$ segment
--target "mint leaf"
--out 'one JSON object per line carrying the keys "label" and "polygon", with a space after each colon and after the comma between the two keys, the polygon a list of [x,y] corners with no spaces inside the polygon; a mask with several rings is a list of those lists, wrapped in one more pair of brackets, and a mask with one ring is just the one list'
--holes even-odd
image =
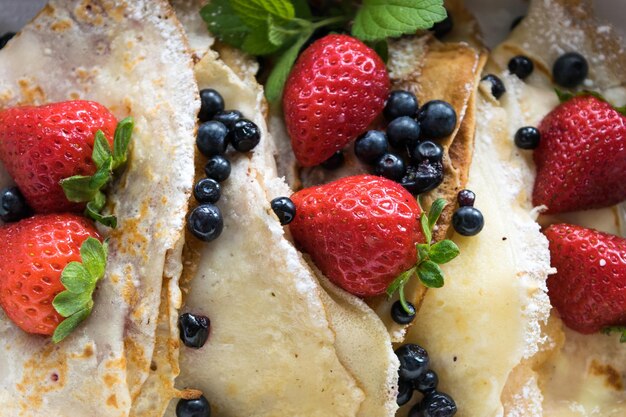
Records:
{"label": "mint leaf", "polygon": [[241,20],[232,8],[229,0],[211,0],[211,2],[202,8],[200,12],[202,19],[206,22],[208,30],[217,38],[223,42],[238,48],[242,47],[244,40],[250,30]]}
{"label": "mint leaf", "polygon": [[312,14],[309,6],[307,0],[292,0],[292,3],[294,7],[295,13],[295,15],[299,18],[305,19],[309,19],[312,18]]}
{"label": "mint leaf", "polygon": [[626,343],[626,326],[609,326],[611,327],[606,327],[602,329],[602,333],[609,335],[614,332],[619,333],[621,333],[620,339],[620,343]]}
{"label": "mint leaf", "polygon": [[275,46],[279,47],[286,43],[291,35],[280,25],[280,21],[276,21],[278,20],[269,15],[267,25],[267,37],[270,42]]}
{"label": "mint leaf", "polygon": [[277,45],[270,41],[269,36],[269,29],[267,23],[263,23],[263,24],[254,28],[246,37],[242,45],[242,50],[253,55],[268,55],[277,51],[281,45]]}
{"label": "mint leaf", "polygon": [[419,278],[424,285],[429,288],[441,288],[444,284],[443,272],[437,264],[431,261],[425,261],[418,266],[417,273]]}
{"label": "mint leaf", "polygon": [[431,245],[429,244],[419,244],[417,245],[418,259],[418,263],[422,261],[427,260]]}
{"label": "mint leaf", "polygon": [[404,34],[413,34],[420,29],[429,29],[436,23],[446,18],[446,11],[443,5],[443,0],[364,0],[362,5],[355,18],[352,29],[353,36],[365,41],[375,41],[384,39],[388,37],[398,37]]}
{"label": "mint leaf", "polygon": [[53,343],[58,343],[68,336],[78,325],[88,317],[91,312],[91,308],[85,308],[75,313],[61,322],[55,330],[52,339]]}
{"label": "mint leaf", "polygon": [[434,227],[439,219],[443,210],[447,204],[446,200],[442,198],[439,198],[432,204],[428,214],[428,226],[431,231],[435,228]]}
{"label": "mint leaf", "polygon": [[265,94],[268,101],[275,102],[281,99],[284,85],[298,56],[299,51],[313,33],[313,29],[309,29],[309,31],[304,32],[296,42],[287,50],[282,55],[275,65],[265,85]]}
{"label": "mint leaf", "polygon": [[373,42],[369,42],[368,45],[369,46],[377,53],[382,60],[386,63],[388,62],[389,55],[388,48],[388,44],[386,40],[381,40],[379,41]]}
{"label": "mint leaf", "polygon": [[295,16],[295,11],[293,6],[290,1],[286,0],[230,0],[232,8],[239,17],[248,27],[253,28],[266,24],[268,16],[272,16],[287,20],[292,20]]}
{"label": "mint leaf", "polygon": [[111,150],[108,142],[104,134],[101,130],[98,130],[95,135],[93,152],[92,155],[93,160],[97,166],[104,164],[104,162],[112,156]]}
{"label": "mint leaf", "polygon": [[430,249],[428,256],[430,260],[438,264],[444,264],[452,260],[458,256],[460,252],[459,248],[455,243],[450,240],[444,240],[434,244]]}

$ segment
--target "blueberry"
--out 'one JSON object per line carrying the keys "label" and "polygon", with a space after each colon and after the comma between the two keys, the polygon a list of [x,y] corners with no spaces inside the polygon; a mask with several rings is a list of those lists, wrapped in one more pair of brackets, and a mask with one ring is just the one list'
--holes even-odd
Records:
{"label": "blueberry", "polygon": [[16,34],[17,33],[11,32],[7,32],[0,36],[0,49],[3,49],[6,45]]}
{"label": "blueberry", "polygon": [[482,213],[474,207],[465,206],[457,209],[454,213],[452,219],[452,224],[456,232],[464,236],[473,236],[479,233],[484,228],[484,219]]}
{"label": "blueberry", "polygon": [[413,388],[413,384],[409,381],[403,379],[399,379],[398,384],[399,391],[397,398],[397,406],[401,406],[407,403],[411,400],[414,391]]}
{"label": "blueberry", "polygon": [[229,176],[231,172],[231,166],[229,161],[223,156],[219,155],[215,155],[209,159],[205,167],[205,172],[208,178],[214,179],[218,182],[222,182],[226,180]]}
{"label": "blueberry", "polygon": [[405,344],[395,351],[400,363],[399,373],[399,377],[409,381],[415,381],[424,373],[428,370],[429,364],[429,356],[425,349],[418,345],[414,344]]}
{"label": "blueberry", "polygon": [[207,157],[211,157],[215,155],[222,155],[225,153],[228,143],[228,138],[229,131],[223,123],[215,121],[210,121],[201,124],[198,129],[196,140],[197,147],[200,152]]}
{"label": "blueberry", "polygon": [[416,166],[409,166],[406,171],[406,175],[402,179],[400,183],[410,192],[414,195],[422,194],[435,188],[441,184],[443,180],[443,166],[440,162],[432,163],[425,161]]}
{"label": "blueberry", "polygon": [[401,148],[409,144],[417,142],[421,133],[420,124],[414,119],[408,116],[404,116],[395,119],[389,123],[386,130],[389,143],[396,148]]}
{"label": "blueberry", "polygon": [[463,207],[464,206],[468,206],[470,207],[474,205],[475,201],[475,193],[470,190],[466,189],[464,189],[459,192],[457,196],[457,199],[459,206]]}
{"label": "blueberry", "polygon": [[491,85],[491,92],[495,99],[499,99],[506,91],[505,85],[500,78],[492,74],[487,74],[481,81],[488,81]]}
{"label": "blueberry", "polygon": [[222,123],[231,131],[237,121],[243,118],[242,113],[236,110],[228,110],[224,111],[219,111],[213,118],[214,121],[218,121]]}
{"label": "blueberry", "polygon": [[29,216],[31,212],[30,208],[28,207],[22,194],[17,187],[9,187],[1,190],[0,193],[0,219],[5,223],[18,221]]}
{"label": "blueberry", "polygon": [[345,161],[345,157],[342,151],[337,151],[329,158],[325,161],[320,164],[322,167],[328,170],[335,170],[339,168],[343,165]]}
{"label": "blueberry", "polygon": [[453,27],[453,20],[449,10],[446,9],[447,17],[443,20],[434,24],[430,31],[434,32],[435,37],[439,38],[439,39],[443,37],[452,31]]}
{"label": "blueberry", "polygon": [[199,398],[190,400],[180,399],[177,404],[176,409],[176,417],[211,417],[211,410],[210,405],[207,399],[203,395]]}
{"label": "blueberry", "polygon": [[223,98],[216,90],[212,89],[204,89],[200,91],[201,108],[199,112],[198,117],[201,122],[205,122],[210,120],[219,112],[224,111],[224,102]]}
{"label": "blueberry", "polygon": [[451,417],[455,415],[457,411],[456,404],[452,398],[446,394],[435,391],[425,396],[420,403],[419,403],[412,408],[409,413],[409,417]]}
{"label": "blueberry", "polygon": [[587,77],[589,70],[588,62],[581,54],[574,52],[569,52],[559,57],[555,62],[553,66],[553,77],[556,83],[563,87],[570,88],[578,87]]}
{"label": "blueberry", "polygon": [[416,313],[415,307],[412,303],[408,302],[406,303],[411,311],[410,313],[405,310],[399,300],[394,302],[391,308],[391,314],[392,318],[396,323],[401,324],[409,324],[415,319]]}
{"label": "blueberry", "polygon": [[443,158],[443,148],[438,144],[431,141],[423,141],[417,143],[414,147],[409,150],[410,156],[414,162],[420,163],[424,161],[427,161],[432,163],[441,162]]}
{"label": "blueberry", "polygon": [[194,196],[196,200],[200,203],[209,203],[214,204],[220,199],[221,195],[221,187],[219,183],[213,179],[206,178],[197,182],[194,188]]}
{"label": "blueberry", "polygon": [[282,225],[286,225],[292,222],[296,214],[296,206],[290,198],[286,197],[277,197],[271,201],[271,205],[272,209],[279,219]]}
{"label": "blueberry", "polygon": [[516,28],[521,22],[525,17],[525,15],[523,15],[516,17],[512,22],[510,28],[510,30],[512,30]]}
{"label": "blueberry", "polygon": [[450,135],[455,129],[457,121],[457,116],[453,107],[447,102],[439,100],[433,100],[425,104],[418,113],[417,119],[421,126],[422,132],[422,137],[426,139],[439,139]]}
{"label": "blueberry", "polygon": [[433,370],[429,370],[422,374],[418,379],[414,381],[414,388],[421,393],[426,395],[436,390],[438,383],[438,376]]}
{"label": "blueberry", "polygon": [[375,166],[375,174],[397,182],[401,181],[401,180],[405,174],[405,165],[403,160],[397,155],[390,153],[388,153],[382,156]]}
{"label": "blueberry", "polygon": [[418,101],[415,95],[411,92],[403,90],[397,90],[391,92],[383,112],[384,115],[387,120],[391,121],[397,118],[404,116],[414,117],[418,109]]}
{"label": "blueberry", "polygon": [[210,320],[205,316],[188,313],[185,313],[179,316],[178,325],[180,334],[180,338],[187,347],[195,348],[199,348],[203,347],[207,340],[209,335],[210,325]]}
{"label": "blueberry", "polygon": [[514,57],[510,60],[508,64],[508,68],[511,73],[515,75],[522,80],[528,77],[532,73],[534,69],[534,65],[531,59],[527,58],[529,57],[519,55]]}
{"label": "blueberry", "polygon": [[540,133],[538,129],[530,126],[526,126],[519,129],[516,133],[514,139],[516,146],[522,149],[530,150],[538,147],[540,140]]}
{"label": "blueberry", "polygon": [[251,121],[246,119],[239,119],[233,126],[231,137],[231,144],[238,152],[247,152],[255,148],[260,143],[260,131],[257,125]]}
{"label": "blueberry", "polygon": [[355,146],[354,150],[358,159],[367,164],[372,165],[376,163],[383,155],[387,153],[388,145],[387,137],[384,132],[376,130],[370,130],[359,137],[355,142]]}
{"label": "blueberry", "polygon": [[193,209],[188,220],[188,227],[191,233],[197,238],[206,242],[213,241],[219,237],[223,230],[223,218],[221,212],[217,206],[210,204],[203,204]]}

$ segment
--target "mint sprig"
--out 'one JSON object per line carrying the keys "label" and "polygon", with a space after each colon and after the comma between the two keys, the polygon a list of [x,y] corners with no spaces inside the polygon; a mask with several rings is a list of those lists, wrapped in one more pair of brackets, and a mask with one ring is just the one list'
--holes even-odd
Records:
{"label": "mint sprig", "polygon": [[318,28],[326,27],[331,30],[346,30],[352,21],[351,35],[368,42],[386,60],[386,38],[396,37],[432,27],[434,23],[445,19],[446,15],[442,0],[364,0],[360,7],[356,7],[351,1],[345,0],[330,10],[327,16],[313,17],[306,0],[212,0],[209,4],[203,7],[200,13],[210,32],[221,41],[253,55],[262,56],[272,55],[275,63],[265,88],[267,100],[276,101],[282,96],[282,88],[294,64],[300,50]]}
{"label": "mint sprig", "polygon": [[606,327],[602,329],[602,333],[609,335],[612,333],[621,333],[620,339],[620,343],[626,343],[626,326],[609,326],[611,327]]}
{"label": "mint sprig", "polygon": [[57,343],[65,338],[84,320],[90,315],[93,307],[93,295],[97,282],[103,277],[105,273],[108,250],[107,242],[101,243],[95,238],[89,237],[82,244],[80,250],[81,262],[71,262],[64,268],[60,280],[66,289],[55,297],[52,304],[56,311],[65,318],[56,328],[52,338],[53,342]]}
{"label": "mint sprig", "polygon": [[428,213],[423,212],[420,220],[426,243],[416,244],[417,256],[417,261],[415,265],[398,276],[389,286],[386,292],[390,298],[395,292],[399,292],[399,299],[403,308],[410,315],[413,311],[407,303],[405,298],[404,289],[406,285],[413,276],[417,275],[421,282],[428,288],[441,288],[444,284],[444,275],[439,265],[449,262],[458,256],[460,251],[457,245],[452,241],[447,239],[432,244],[432,235],[436,224],[443,210],[447,204],[445,200],[440,198],[433,203]]}
{"label": "mint sprig", "polygon": [[81,203],[86,203],[85,215],[90,218],[106,226],[114,228],[117,226],[117,220],[115,216],[109,215],[102,215],[101,212],[106,203],[106,197],[102,191],[112,179],[114,171],[127,161],[128,150],[134,126],[133,118],[127,117],[118,123],[114,135],[113,150],[110,146],[103,132],[99,129],[95,134],[92,158],[97,168],[96,172],[91,176],[77,175],[61,180],[60,184],[63,189],[67,199],[72,202]]}

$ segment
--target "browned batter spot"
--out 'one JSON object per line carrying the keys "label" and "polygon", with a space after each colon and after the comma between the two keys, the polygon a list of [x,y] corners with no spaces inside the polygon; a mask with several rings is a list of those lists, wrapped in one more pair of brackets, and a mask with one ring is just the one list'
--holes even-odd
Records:
{"label": "browned batter spot", "polygon": [[605,385],[610,388],[620,391],[624,389],[622,378],[619,372],[614,368],[610,365],[603,365],[596,360],[592,360],[589,370],[590,373],[597,376],[605,376]]}
{"label": "browned batter spot", "polygon": [[117,402],[116,395],[115,394],[111,394],[113,395],[109,396],[106,402],[107,405],[112,407],[114,408],[118,408],[118,404]]}
{"label": "browned batter spot", "polygon": [[34,83],[30,80],[26,78],[22,78],[18,80],[18,85],[21,92],[22,100],[17,104],[22,105],[36,105],[45,103],[46,99],[46,96],[41,86]]}
{"label": "browned batter spot", "polygon": [[55,22],[51,24],[51,29],[55,32],[63,32],[71,28],[72,24],[73,23],[69,20],[61,20]]}

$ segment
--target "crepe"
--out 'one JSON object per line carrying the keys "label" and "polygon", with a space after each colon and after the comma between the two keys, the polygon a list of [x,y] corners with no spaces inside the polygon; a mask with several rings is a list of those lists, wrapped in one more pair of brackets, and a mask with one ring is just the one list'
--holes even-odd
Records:
{"label": "crepe", "polygon": [[[119,119],[132,114],[136,123],[125,173],[109,189],[107,211],[118,217],[118,229],[101,231],[110,241],[107,271],[96,292],[94,309],[90,317],[64,341],[55,346],[48,339],[23,333],[0,312],[0,407],[4,416],[127,416],[148,375],[153,355],[161,296],[173,307],[181,302],[176,283],[180,270],[184,220],[194,175],[193,156],[195,117],[199,104],[191,59],[183,32],[168,4],[163,1],[60,1],[53,1],[0,52],[0,107],[45,103],[79,98],[94,100],[108,107]],[[175,321],[176,314],[168,307],[160,322]]]}

